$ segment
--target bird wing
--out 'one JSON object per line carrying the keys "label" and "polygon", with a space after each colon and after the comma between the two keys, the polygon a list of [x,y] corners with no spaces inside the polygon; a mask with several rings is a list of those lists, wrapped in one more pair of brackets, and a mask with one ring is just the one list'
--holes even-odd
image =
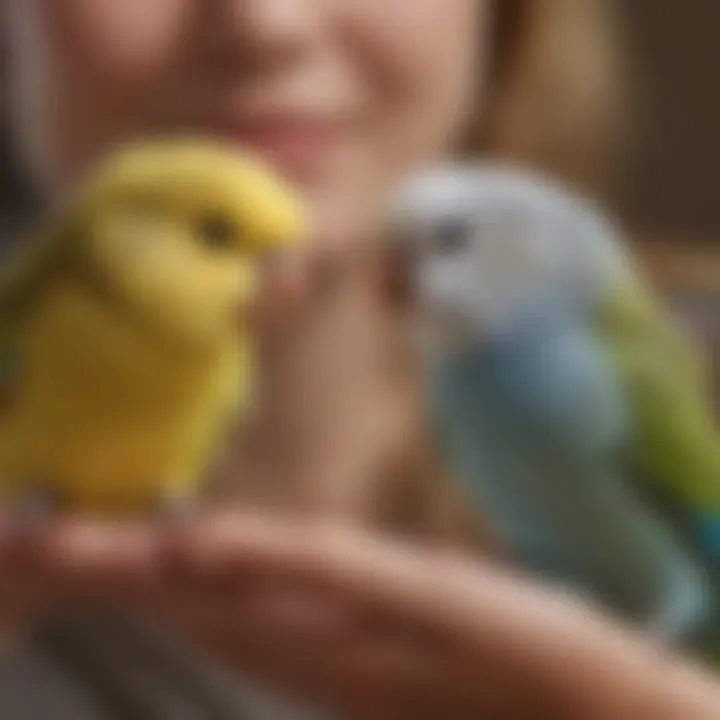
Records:
{"label": "bird wing", "polygon": [[12,325],[15,319],[34,303],[50,276],[54,275],[65,258],[69,257],[74,233],[72,224],[62,219],[55,219],[33,237],[27,239],[18,250],[11,254],[0,269],[0,326],[4,327],[9,321]]}
{"label": "bird wing", "polygon": [[11,404],[20,362],[18,355],[18,336],[28,314],[42,295],[42,291],[50,285],[50,279],[59,272],[69,254],[67,250],[69,246],[67,234],[58,224],[31,238],[5,260],[0,270],[0,414]]}
{"label": "bird wing", "polygon": [[234,354],[231,372],[223,374],[220,379],[218,416],[219,430],[218,435],[222,438],[226,438],[237,426],[239,422],[243,422],[254,406],[254,399],[255,387],[253,381],[253,366],[252,350],[249,339],[246,339]]}
{"label": "bird wing", "polygon": [[[200,419],[202,429],[201,434],[203,438],[200,460],[201,464],[206,464],[209,458],[224,454],[227,448],[227,442],[239,425],[243,425],[254,404],[253,399],[254,390],[251,354],[251,349],[248,343],[244,341],[228,351],[226,358],[215,374],[207,401],[206,410]],[[216,460],[210,460],[210,464],[216,464]]]}
{"label": "bird wing", "polygon": [[607,293],[597,321],[601,339],[607,348],[627,399],[633,430],[631,457],[639,478],[653,484],[652,490],[665,496],[693,526],[693,531],[702,545],[720,559],[720,437],[714,414],[710,384],[696,349],[670,321],[658,304],[636,277]]}
{"label": "bird wing", "polygon": [[18,356],[16,350],[16,344],[11,334],[4,331],[4,328],[0,328],[0,416],[12,406],[17,385],[16,379],[18,374]]}

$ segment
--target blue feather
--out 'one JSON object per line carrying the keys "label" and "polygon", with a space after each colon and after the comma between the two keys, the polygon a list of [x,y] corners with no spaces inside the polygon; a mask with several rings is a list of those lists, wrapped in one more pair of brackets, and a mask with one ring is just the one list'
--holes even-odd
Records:
{"label": "blue feather", "polygon": [[622,461],[628,426],[622,395],[595,339],[571,322],[557,318],[554,323],[531,323],[446,359],[431,375],[431,388],[437,432],[450,463],[494,531],[524,565],[542,577],[590,594],[613,609],[630,616],[665,623],[669,634],[687,636],[693,633],[707,614],[711,595],[703,571],[683,549],[670,528],[662,522],[626,482]]}

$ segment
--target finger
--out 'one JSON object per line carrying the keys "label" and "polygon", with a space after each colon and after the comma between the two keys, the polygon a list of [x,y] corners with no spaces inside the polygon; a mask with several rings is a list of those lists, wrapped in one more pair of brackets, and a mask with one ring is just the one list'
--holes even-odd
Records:
{"label": "finger", "polygon": [[234,572],[244,576],[261,572],[270,577],[299,584],[303,582],[344,593],[349,592],[361,598],[398,599],[415,598],[418,590],[431,590],[434,598],[438,589],[435,580],[427,575],[430,554],[417,553],[412,547],[380,537],[366,535],[344,526],[291,520],[272,520],[255,515],[244,516],[234,513],[211,518],[191,529],[176,548],[175,560],[190,572],[219,574],[225,572]]}
{"label": "finger", "polygon": [[328,692],[331,687],[326,664],[319,664],[318,649],[327,644],[334,646],[347,635],[321,622],[317,622],[297,608],[291,610],[287,604],[282,609],[276,603],[272,610],[259,592],[254,600],[246,599],[239,604],[230,602],[202,603],[169,603],[163,612],[163,620],[205,650],[216,660],[223,660],[237,670],[242,670],[247,678],[280,689],[285,693],[295,693],[301,699],[325,703],[329,698]]}
{"label": "finger", "polygon": [[323,594],[260,581],[235,593],[216,593],[201,586],[189,589],[180,596],[171,590],[163,595],[158,606],[164,614],[185,618],[190,625],[198,625],[231,636],[237,632],[244,633],[249,625],[262,632],[287,638],[294,637],[312,638],[330,636],[340,639],[360,630],[368,623],[367,617],[353,608]]}
{"label": "finger", "polygon": [[371,536],[344,526],[236,515],[209,520],[189,534],[178,554],[188,566],[241,575],[263,572],[269,577],[288,583],[311,585],[352,600],[372,605],[375,610],[400,621],[411,620],[439,632],[467,635],[469,631],[479,631],[484,643],[504,643],[508,638],[521,639],[525,631],[536,633],[536,626],[547,626],[548,640],[572,634],[577,623],[583,626],[588,622],[586,610],[573,597],[545,592],[500,568],[485,568],[462,557],[440,552],[423,551],[376,535]]}
{"label": "finger", "polygon": [[156,580],[159,570],[157,533],[150,525],[113,523],[89,520],[68,520],[59,523],[48,529],[38,542],[38,560],[44,575],[59,593],[121,599],[117,594],[121,592],[139,592]]}
{"label": "finger", "polygon": [[329,635],[308,637],[291,633],[275,632],[267,626],[262,613],[235,633],[199,632],[201,641],[245,673],[307,696],[309,691],[316,701],[328,702],[345,717],[352,712],[358,717],[439,717],[458,703],[466,704],[469,694],[467,684],[458,682],[457,674],[447,673],[446,666],[450,659],[432,653],[405,640],[360,633],[340,638]]}
{"label": "finger", "polygon": [[[186,536],[184,547],[178,549],[179,566],[185,565],[181,576],[185,587],[196,587],[200,593],[211,587],[216,587],[216,595],[235,592],[244,586],[256,587],[263,582],[271,589],[286,588],[281,592],[275,592],[274,599],[282,597],[297,608],[298,603],[320,623],[360,622],[376,631],[404,632],[407,636],[421,635],[427,647],[441,647],[448,643],[447,616],[453,619],[454,611],[444,612],[442,592],[443,579],[437,584],[434,569],[421,562],[417,569],[419,555],[403,545],[373,540],[345,528],[305,523],[270,524],[257,517],[241,520],[235,513],[208,520]],[[367,544],[358,549],[355,544],[360,537]],[[427,622],[430,610],[436,615],[434,622]],[[422,597],[418,584],[425,587],[426,598]],[[240,621],[244,621],[244,613],[236,608]],[[270,591],[268,607],[273,599]]]}
{"label": "finger", "polygon": [[53,599],[48,587],[47,579],[43,573],[39,561],[40,529],[25,528],[20,530],[17,523],[7,508],[0,508],[0,625],[3,631],[23,624]]}

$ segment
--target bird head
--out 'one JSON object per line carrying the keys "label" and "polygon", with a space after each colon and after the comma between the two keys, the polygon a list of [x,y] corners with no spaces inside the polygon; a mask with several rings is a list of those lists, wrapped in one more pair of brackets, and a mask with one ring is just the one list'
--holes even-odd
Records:
{"label": "bird head", "polygon": [[207,141],[173,139],[139,144],[118,152],[89,177],[78,197],[73,222],[82,267],[96,287],[149,322],[180,339],[203,344],[221,341],[239,332],[253,299],[260,263],[292,249],[303,232],[303,216],[292,191],[264,165],[251,157]]}
{"label": "bird head", "polygon": [[593,262],[604,243],[595,241],[605,236],[599,216],[574,195],[540,177],[516,169],[488,166],[452,166],[433,169],[406,183],[393,198],[390,209],[390,233],[395,245],[409,263],[412,287],[426,328],[443,342],[472,342],[492,334],[504,334],[542,313],[565,309],[588,294],[598,271]]}

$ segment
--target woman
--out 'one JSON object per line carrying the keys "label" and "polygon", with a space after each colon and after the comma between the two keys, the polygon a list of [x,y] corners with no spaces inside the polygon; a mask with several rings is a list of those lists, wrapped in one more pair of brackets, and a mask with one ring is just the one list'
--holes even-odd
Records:
{"label": "woman", "polygon": [[[374,242],[378,207],[390,186],[413,169],[457,151],[500,154],[543,165],[585,184],[597,181],[604,152],[606,65],[598,60],[606,17],[599,0],[423,0],[415,2],[360,0],[71,0],[5,0],[2,6],[8,74],[7,118],[16,175],[41,199],[51,199],[66,190],[86,167],[116,143],[138,135],[199,132],[255,146],[297,183],[314,216],[308,292],[289,318],[269,323],[264,345],[263,409],[221,476],[245,504],[262,503],[318,515],[337,523],[379,524],[436,535],[457,536],[458,505],[417,449],[423,446],[416,392],[394,329],[399,318],[387,295],[387,273]],[[239,622],[240,599],[222,605],[215,581],[227,592],[228,566],[245,578],[243,543],[220,541],[203,525],[172,549],[184,581],[157,575],[152,558],[161,545],[151,529],[86,528],[71,524],[22,547],[23,566],[13,565],[14,548],[4,545],[5,596],[2,605],[7,623],[31,617],[37,601],[61,596],[75,606],[84,600],[140,600],[145,611],[173,620],[174,630],[204,642],[214,655],[222,655]],[[158,671],[147,646],[134,655],[116,634],[105,643],[105,659],[130,654],[153,688],[161,686],[169,661]],[[77,661],[78,641],[56,630],[44,635],[44,648]],[[231,656],[250,646],[257,662],[265,655],[239,631]],[[364,711],[364,717],[404,716],[400,705]],[[337,695],[337,708],[349,715],[364,703]],[[520,662],[517,688],[543,685],[533,672],[525,683]],[[206,564],[196,562],[201,551],[221,575],[213,579]],[[323,629],[329,616],[306,607]],[[270,661],[264,674],[272,680],[283,680]],[[251,674],[259,669],[246,661],[242,669]],[[553,705],[565,702],[561,693],[554,693]],[[125,716],[141,716],[136,705]],[[98,662],[85,663],[84,675]],[[282,628],[280,615],[270,625]]]}

